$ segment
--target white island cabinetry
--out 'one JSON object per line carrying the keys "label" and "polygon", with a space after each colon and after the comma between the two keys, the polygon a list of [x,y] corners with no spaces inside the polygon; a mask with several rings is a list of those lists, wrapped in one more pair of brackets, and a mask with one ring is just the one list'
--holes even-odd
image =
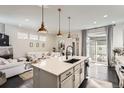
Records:
{"label": "white island cabinetry", "polygon": [[[33,83],[35,88],[76,88],[80,86],[80,85],[83,81],[85,76],[84,77],[85,69],[84,71],[85,66],[84,61],[87,60],[87,57],[76,57],[80,59],[80,61],[73,63],[74,64],[64,62],[59,60],[56,57],[56,59],[52,59],[48,60],[44,63],[43,62],[35,64],[33,66],[34,69],[33,70],[34,75],[33,78]],[[57,60],[57,61],[55,61],[56,60]],[[60,61],[58,62],[57,62],[58,61]]]}
{"label": "white island cabinetry", "polygon": [[73,86],[73,69],[71,69],[61,75],[60,76],[60,86],[58,87],[65,88],[72,88]]}

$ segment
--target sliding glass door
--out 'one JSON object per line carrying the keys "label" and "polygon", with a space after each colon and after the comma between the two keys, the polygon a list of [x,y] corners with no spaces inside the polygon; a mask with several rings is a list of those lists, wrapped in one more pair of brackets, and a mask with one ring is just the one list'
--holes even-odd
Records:
{"label": "sliding glass door", "polygon": [[88,31],[87,36],[87,54],[91,59],[92,61],[90,62],[94,63],[107,65],[108,64],[107,59],[107,42],[106,35],[107,37],[106,32],[104,29],[96,29]]}

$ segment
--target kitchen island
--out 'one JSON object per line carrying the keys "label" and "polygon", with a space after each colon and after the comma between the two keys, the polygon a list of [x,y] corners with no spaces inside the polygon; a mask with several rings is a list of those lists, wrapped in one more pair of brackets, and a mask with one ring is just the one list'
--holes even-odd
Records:
{"label": "kitchen island", "polygon": [[88,61],[88,57],[78,56],[72,56],[74,57],[70,59],[80,59],[80,60],[74,63],[69,63],[65,62],[65,57],[53,57],[48,59],[42,60],[42,61],[32,65],[33,67],[33,84],[35,88],[74,88],[79,87],[81,83],[82,83],[85,78],[85,61]]}

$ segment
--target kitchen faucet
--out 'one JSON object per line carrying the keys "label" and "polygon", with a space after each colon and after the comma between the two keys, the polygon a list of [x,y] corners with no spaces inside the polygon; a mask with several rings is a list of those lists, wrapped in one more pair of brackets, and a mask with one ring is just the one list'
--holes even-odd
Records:
{"label": "kitchen faucet", "polygon": [[72,57],[74,54],[74,50],[73,46],[69,45],[68,47],[67,45],[66,52],[66,59],[68,59],[69,51],[68,53],[68,48],[71,47],[72,49]]}

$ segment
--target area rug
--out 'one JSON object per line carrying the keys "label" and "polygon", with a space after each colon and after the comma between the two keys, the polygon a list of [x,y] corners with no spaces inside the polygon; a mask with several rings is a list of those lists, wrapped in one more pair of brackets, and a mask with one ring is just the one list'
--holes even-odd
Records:
{"label": "area rug", "polygon": [[33,78],[33,71],[31,70],[32,71],[28,71],[21,74],[18,76],[24,80],[27,80]]}
{"label": "area rug", "polygon": [[87,85],[86,88],[113,88],[113,86],[111,82],[102,80],[92,79],[88,79]]}

